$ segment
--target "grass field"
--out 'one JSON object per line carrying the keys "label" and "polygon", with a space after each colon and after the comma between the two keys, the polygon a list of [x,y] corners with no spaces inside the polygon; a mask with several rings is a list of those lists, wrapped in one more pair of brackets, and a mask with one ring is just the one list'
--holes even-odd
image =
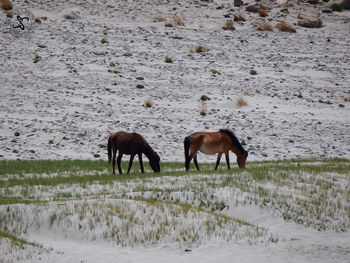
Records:
{"label": "grass field", "polygon": [[[130,175],[112,175],[110,165],[105,161],[70,160],[52,161],[48,160],[26,161],[13,160],[9,161],[0,161],[0,236],[2,240],[10,240],[14,246],[41,246],[31,239],[31,235],[40,232],[53,233],[62,237],[89,241],[100,240],[114,243],[119,246],[143,246],[150,247],[165,243],[175,243],[181,247],[195,247],[213,240],[224,243],[240,243],[259,244],[279,241],[279,237],[270,233],[268,229],[254,225],[238,217],[234,217],[228,212],[235,207],[255,206],[262,210],[268,209],[276,216],[286,221],[321,231],[327,230],[341,232],[349,230],[350,222],[350,161],[343,159],[332,159],[320,160],[311,159],[307,160],[294,160],[249,162],[246,169],[234,168],[228,171],[223,164],[221,169],[214,171],[214,164],[201,164],[201,171],[184,172],[183,163],[161,163],[161,173],[152,173],[147,164],[145,174],[138,173],[139,168],[136,162]],[[123,170],[126,171],[127,163],[123,163]]]}

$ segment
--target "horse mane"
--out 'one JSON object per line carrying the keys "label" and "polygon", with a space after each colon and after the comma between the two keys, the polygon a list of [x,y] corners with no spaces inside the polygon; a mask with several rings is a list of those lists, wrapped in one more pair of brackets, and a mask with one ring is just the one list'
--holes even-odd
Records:
{"label": "horse mane", "polygon": [[160,159],[158,155],[148,143],[143,137],[143,136],[137,133],[133,133],[138,139],[139,142],[142,146],[144,154],[149,158],[156,160],[158,159],[158,162]]}
{"label": "horse mane", "polygon": [[238,140],[236,136],[235,136],[233,132],[227,129],[221,129],[219,130],[222,134],[223,133],[229,136],[233,144],[238,148],[240,152],[244,154],[247,153],[246,151]]}
{"label": "horse mane", "polygon": [[160,159],[160,157],[158,155],[152,148],[149,144],[145,144],[143,145],[144,147],[144,153],[147,157],[156,161],[159,161]]}

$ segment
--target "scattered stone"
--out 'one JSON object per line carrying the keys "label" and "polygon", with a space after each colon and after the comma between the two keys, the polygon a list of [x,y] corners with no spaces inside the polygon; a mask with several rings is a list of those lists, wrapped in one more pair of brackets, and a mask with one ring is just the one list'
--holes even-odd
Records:
{"label": "scattered stone", "polygon": [[69,13],[64,15],[64,18],[70,20],[76,20],[81,18],[76,12],[72,11]]}
{"label": "scattered stone", "polygon": [[328,8],[325,9],[324,10],[323,8],[322,13],[326,13],[327,14],[332,13],[332,10]]}
{"label": "scattered stone", "polygon": [[249,5],[246,7],[246,11],[249,12],[257,13],[260,7],[260,4],[256,3],[255,4]]}
{"label": "scattered stone", "polygon": [[234,0],[234,5],[235,7],[239,7],[243,5],[245,3],[241,0]]}
{"label": "scattered stone", "polygon": [[317,11],[309,10],[305,10],[298,14],[298,25],[303,27],[312,28],[318,28],[322,27],[322,21],[320,17],[320,13]]}

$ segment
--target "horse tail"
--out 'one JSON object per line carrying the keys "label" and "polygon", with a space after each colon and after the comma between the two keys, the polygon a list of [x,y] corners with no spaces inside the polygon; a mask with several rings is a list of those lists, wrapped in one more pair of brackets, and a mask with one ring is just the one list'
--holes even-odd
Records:
{"label": "horse tail", "polygon": [[108,161],[110,164],[112,157],[112,136],[110,136],[108,140],[107,148],[108,150]]}
{"label": "horse tail", "polygon": [[187,171],[189,168],[189,158],[190,142],[190,137],[186,137],[184,141],[184,145],[185,161],[185,165]]}

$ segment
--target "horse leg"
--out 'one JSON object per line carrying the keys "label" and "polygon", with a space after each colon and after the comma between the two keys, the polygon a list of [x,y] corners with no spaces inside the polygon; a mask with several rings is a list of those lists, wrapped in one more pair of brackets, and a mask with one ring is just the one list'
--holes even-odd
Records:
{"label": "horse leg", "polygon": [[230,165],[229,156],[229,152],[227,152],[225,153],[226,161],[228,169],[230,169]]}
{"label": "horse leg", "polygon": [[142,153],[140,154],[138,154],[139,160],[141,171],[143,173],[144,173],[144,169],[142,157]]}
{"label": "horse leg", "polygon": [[187,156],[189,157],[186,157],[185,163],[186,171],[190,170],[189,169],[189,166],[191,161],[193,157]]}
{"label": "horse leg", "polygon": [[200,170],[198,164],[197,158],[197,154],[195,154],[193,160],[194,158],[194,163],[198,171]]}
{"label": "horse leg", "polygon": [[131,154],[130,158],[129,165],[127,172],[129,174],[131,167],[133,163],[133,160],[135,155]]}
{"label": "horse leg", "polygon": [[190,160],[189,157],[190,146],[191,142],[189,137],[186,137],[184,141],[184,145],[185,161],[185,168],[187,172],[189,169]]}
{"label": "horse leg", "polygon": [[115,174],[115,169],[116,159],[116,155],[117,151],[114,147],[113,149],[113,155],[112,160],[113,174]]}
{"label": "horse leg", "polygon": [[221,159],[222,153],[218,153],[218,155],[215,169],[216,171],[218,167]]}
{"label": "horse leg", "polygon": [[119,174],[122,174],[121,163],[121,161],[123,154],[119,152],[118,159],[117,157],[117,162]]}
{"label": "horse leg", "polygon": [[200,171],[198,164],[197,158],[197,154],[202,144],[202,138],[200,138],[200,139],[193,142],[190,148],[190,152],[191,152],[188,159],[187,165],[186,170],[189,170],[189,165],[192,159],[194,160],[194,163],[198,171],[199,169]]}

